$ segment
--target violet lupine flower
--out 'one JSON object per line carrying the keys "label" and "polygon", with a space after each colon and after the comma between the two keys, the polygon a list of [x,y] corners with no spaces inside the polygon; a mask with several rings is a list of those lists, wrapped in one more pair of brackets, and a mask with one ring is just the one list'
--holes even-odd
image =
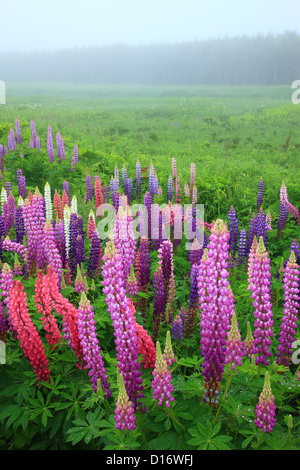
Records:
{"label": "violet lupine flower", "polygon": [[159,250],[158,251],[159,264],[161,265],[164,278],[165,286],[165,295],[166,303],[170,304],[171,309],[169,321],[171,324],[172,320],[172,313],[175,308],[175,281],[174,276],[173,253],[173,248],[172,244],[170,240],[163,241]]}
{"label": "violet lupine flower", "polygon": [[73,158],[74,164],[78,164],[78,147],[76,143],[74,146],[73,154]]}
{"label": "violet lupine flower", "polygon": [[193,163],[191,163],[190,172],[190,184],[191,192],[195,184],[195,164]]}
{"label": "violet lupine flower", "polygon": [[85,202],[88,203],[88,201],[92,201],[93,195],[93,190],[92,179],[90,174],[88,174],[87,173],[85,182],[86,184],[86,195]]}
{"label": "violet lupine flower", "polygon": [[260,237],[257,249],[254,255],[250,288],[252,292],[251,298],[253,299],[254,314],[255,318],[254,327],[254,353],[256,356],[256,364],[260,364],[268,365],[269,363],[268,359],[271,355],[271,348],[273,333],[273,320],[272,305],[270,301],[271,297],[271,273],[270,260],[263,241],[263,237]]}
{"label": "violet lupine flower", "polygon": [[255,227],[256,218],[255,214],[253,214],[250,220],[249,225],[249,230],[247,244],[247,251],[246,249],[247,256],[249,255],[253,242],[253,240],[256,235],[256,225]]}
{"label": "violet lupine flower", "polygon": [[279,238],[285,227],[288,219],[288,211],[285,205],[281,201],[280,203],[280,211],[277,226],[277,238]]}
{"label": "violet lupine flower", "polygon": [[127,194],[127,180],[128,178],[126,166],[123,163],[122,172],[122,179],[123,191],[126,196]]}
{"label": "violet lupine flower", "polygon": [[266,221],[266,216],[261,208],[256,217],[255,227],[256,225],[256,235],[259,240],[260,236],[262,236],[263,237],[265,246],[267,245],[268,237],[268,229]]}
{"label": "violet lupine flower", "polygon": [[1,271],[0,278],[0,282],[1,294],[6,310],[7,322],[9,330],[14,336],[15,334],[11,320],[10,321],[9,299],[10,292],[13,282],[13,272],[10,267],[7,263],[4,263]]}
{"label": "violet lupine flower", "polygon": [[54,232],[55,242],[62,261],[62,264],[63,268],[66,268],[66,260],[67,262],[66,253],[66,243],[65,238],[64,225],[63,221],[59,219],[55,223]]}
{"label": "violet lupine flower", "polygon": [[284,365],[288,367],[290,363],[293,350],[292,345],[296,337],[299,307],[300,307],[300,290],[299,285],[300,269],[296,261],[296,257],[293,250],[284,271],[283,286],[284,284],[284,309],[279,336],[279,344],[277,350],[277,363]]}
{"label": "violet lupine flower", "polygon": [[20,126],[20,122],[18,118],[16,118],[15,123],[16,133],[17,139],[17,143],[20,145],[22,145],[22,139]]}
{"label": "violet lupine flower", "polygon": [[257,206],[257,211],[258,213],[262,205],[264,192],[264,182],[262,177],[259,182],[258,189]]}
{"label": "violet lupine flower", "polygon": [[103,185],[102,190],[103,199],[103,203],[109,203],[109,189],[107,185]]}
{"label": "violet lupine flower", "polygon": [[49,125],[47,131],[47,149],[49,160],[52,164],[55,160],[54,149],[53,145],[53,141],[52,130],[51,125]]}
{"label": "violet lupine flower", "polygon": [[232,294],[229,287],[228,275],[229,241],[230,235],[228,231],[227,226],[222,220],[218,219],[212,226],[208,246],[199,267],[198,278],[198,282],[200,309],[200,328],[201,336],[200,345],[201,353],[204,359],[202,372],[204,379],[204,386],[206,390],[204,401],[206,401],[212,406],[217,406],[220,387],[224,372],[226,339],[229,332],[232,312]]}
{"label": "violet lupine flower", "polygon": [[153,329],[152,338],[155,340],[158,336],[163,315],[165,311],[165,292],[164,279],[161,265],[159,266],[154,273],[153,281],[154,289],[154,293],[153,316]]}
{"label": "violet lupine flower", "polygon": [[64,180],[63,183],[63,191],[65,191],[68,197],[68,205],[70,205],[70,199],[69,184],[67,180]]}
{"label": "violet lupine flower", "polygon": [[94,391],[97,392],[98,383],[100,382],[103,391],[106,398],[111,397],[111,393],[110,386],[105,368],[100,346],[98,341],[93,308],[90,302],[84,293],[82,293],[78,309],[78,333],[82,349],[83,359],[85,363],[85,368],[89,370],[88,374]]}
{"label": "violet lupine flower", "polygon": [[274,402],[274,396],[272,393],[269,372],[266,370],[265,375],[264,386],[259,398],[259,402],[256,406],[256,418],[254,421],[255,425],[261,429],[265,432],[272,432],[274,427],[276,423],[276,406]]}
{"label": "violet lupine flower", "polygon": [[183,321],[180,315],[178,313],[174,319],[172,325],[172,337],[177,340],[182,340],[183,336]]}
{"label": "violet lupine flower", "polygon": [[141,366],[138,360],[138,345],[134,317],[131,312],[130,299],[126,296],[125,289],[124,277],[122,273],[122,261],[121,256],[117,251],[112,241],[107,243],[104,256],[103,275],[102,283],[108,309],[112,319],[116,346],[118,366],[120,373],[123,375],[126,391],[130,400],[135,407],[140,405],[140,400],[143,396],[142,390],[143,390],[141,370]]}
{"label": "violet lupine flower", "polygon": [[283,266],[285,269],[289,261],[290,255],[291,257],[292,252],[294,252],[296,263],[298,259],[300,254],[300,250],[299,243],[297,239],[294,239],[291,245],[290,250],[290,254],[288,259],[284,262]]}
{"label": "violet lupine flower", "polygon": [[9,151],[16,151],[17,149],[15,135],[13,128],[11,126],[9,133],[8,132],[8,137],[7,142]]}
{"label": "violet lupine flower", "polygon": [[235,208],[231,205],[228,215],[230,236],[229,243],[230,249],[229,247],[231,260],[230,263],[230,267],[233,267],[235,259],[237,248],[239,233],[239,227],[238,220],[237,220]]}
{"label": "violet lupine flower", "polygon": [[4,309],[2,301],[0,299],[0,341],[4,341],[5,342],[8,329],[8,327],[5,314],[4,313]]}
{"label": "violet lupine flower", "polygon": [[26,197],[26,179],[21,169],[17,169],[17,178],[18,182],[19,196],[21,196],[24,200]]}
{"label": "violet lupine flower", "polygon": [[151,235],[152,217],[152,211],[153,199],[151,195],[148,191],[146,191],[144,197],[144,206],[145,206],[147,211],[146,213],[148,217],[147,233],[150,239],[151,239]]}
{"label": "violet lupine flower", "polygon": [[167,186],[167,203],[172,202],[173,194],[173,181],[171,176],[169,176]]}
{"label": "violet lupine flower", "polygon": [[76,214],[75,212],[71,212],[70,216],[69,231],[69,250],[68,254],[69,264],[71,271],[72,278],[75,274],[76,270],[76,241],[78,234],[78,222],[77,224],[78,219]]}
{"label": "violet lupine flower", "polygon": [[32,120],[31,119],[31,124],[30,124],[32,136],[31,140],[32,144],[32,148],[36,148],[37,146],[37,135],[34,121]]}
{"label": "violet lupine flower", "polygon": [[149,171],[149,192],[151,195],[153,199],[156,193],[155,176],[155,170],[153,164],[151,163]]}
{"label": "violet lupine flower", "polygon": [[184,333],[185,337],[190,338],[193,334],[198,314],[199,308],[198,280],[199,267],[198,263],[192,265],[190,277],[191,284],[190,287],[190,295],[187,315],[185,319],[184,329]]}
{"label": "violet lupine flower", "polygon": [[246,259],[247,250],[246,243],[247,238],[247,234],[246,230],[242,229],[240,232],[239,240],[238,259],[238,264],[240,265],[244,263]]}
{"label": "violet lupine flower", "polygon": [[11,191],[11,182],[7,181],[9,182],[5,182],[5,189],[7,197],[7,199]]}
{"label": "violet lupine flower", "polygon": [[119,393],[116,405],[115,413],[114,417],[116,421],[116,429],[127,430],[132,430],[136,428],[135,422],[136,418],[134,415],[134,407],[132,403],[129,399],[126,390],[124,380],[122,373],[118,373],[118,380]]}
{"label": "violet lupine flower", "polygon": [[136,199],[139,201],[141,201],[141,166],[139,160],[137,160],[136,165]]}
{"label": "violet lupine flower", "polygon": [[231,328],[229,332],[227,341],[226,342],[226,357],[225,362],[226,364],[230,363],[233,370],[237,366],[242,366],[242,356],[244,355],[243,346],[243,342],[242,342],[237,320],[236,313],[234,312],[232,317]]}
{"label": "violet lupine flower", "polygon": [[133,191],[133,183],[132,178],[128,178],[127,183],[127,191],[128,203],[131,204],[132,204],[134,198]]}
{"label": "violet lupine flower", "polygon": [[153,396],[154,399],[158,400],[158,406],[165,404],[168,409],[170,406],[170,402],[174,402],[174,397],[172,396],[173,388],[171,381],[172,376],[168,369],[167,363],[162,354],[160,344],[158,340],[156,343],[156,357],[155,368],[152,373],[154,379],[152,380]]}

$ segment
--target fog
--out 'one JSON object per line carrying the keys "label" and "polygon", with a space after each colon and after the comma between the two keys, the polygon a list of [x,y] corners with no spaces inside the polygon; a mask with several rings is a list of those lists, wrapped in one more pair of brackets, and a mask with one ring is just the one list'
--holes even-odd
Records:
{"label": "fog", "polygon": [[300,0],[253,0],[249,1],[233,0],[215,0],[210,2],[201,0],[87,0],[52,0],[48,2],[37,0],[15,0],[11,2],[0,0],[0,52],[57,50],[78,47],[91,47],[118,44],[137,45],[184,42],[227,37],[278,34],[288,31],[300,32]]}
{"label": "fog", "polygon": [[199,84],[238,85],[242,84],[267,85],[289,84],[300,77],[300,0],[252,0],[248,2],[237,0],[216,0],[210,2],[199,0],[106,0],[53,0],[49,2],[34,0],[8,2],[0,0],[0,79],[9,82],[67,82],[124,84]]}

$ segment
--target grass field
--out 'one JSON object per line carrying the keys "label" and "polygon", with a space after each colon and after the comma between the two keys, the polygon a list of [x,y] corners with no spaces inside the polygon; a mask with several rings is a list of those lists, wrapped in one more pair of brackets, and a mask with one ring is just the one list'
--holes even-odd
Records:
{"label": "grass field", "polygon": [[[300,169],[299,161],[300,143],[299,129],[300,107],[291,102],[292,91],[289,86],[271,87],[167,87],[79,85],[71,84],[13,84],[7,83],[7,106],[0,107],[0,141],[5,140],[9,126],[13,125],[16,117],[20,119],[22,132],[30,132],[30,120],[34,120],[45,152],[48,124],[52,126],[53,136],[58,129],[64,137],[67,154],[66,165],[70,164],[74,142],[78,144],[82,172],[98,173],[110,177],[116,163],[125,165],[134,178],[136,158],[139,158],[143,166],[149,166],[152,160],[163,185],[169,176],[171,158],[176,157],[182,184],[189,179],[190,162],[196,163],[196,183],[200,202],[206,204],[207,219],[226,215],[232,203],[239,212],[240,216],[248,218],[256,203],[257,186],[261,176],[265,182],[265,201],[275,216],[279,207],[278,195],[281,182],[285,181],[292,199],[300,200],[300,191],[297,185]],[[45,174],[45,181],[51,176]]]}

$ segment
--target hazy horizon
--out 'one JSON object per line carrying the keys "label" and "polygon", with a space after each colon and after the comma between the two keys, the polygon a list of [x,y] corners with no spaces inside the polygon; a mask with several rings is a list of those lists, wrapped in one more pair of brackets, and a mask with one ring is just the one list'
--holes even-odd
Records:
{"label": "hazy horizon", "polygon": [[52,0],[50,4],[36,0],[21,1],[15,0],[12,5],[8,3],[1,5],[0,14],[1,25],[0,34],[0,53],[13,52],[52,51],[67,49],[109,46],[120,44],[134,46],[198,41],[231,37],[265,35],[271,34],[276,35],[289,31],[300,34],[300,0],[277,0],[275,6],[272,0],[254,0],[248,4],[233,0],[227,2],[216,0],[207,5],[202,0],[188,0],[184,2],[179,0],[154,0],[149,4],[140,0],[111,0],[108,4],[98,0],[86,0],[84,4],[78,0]]}

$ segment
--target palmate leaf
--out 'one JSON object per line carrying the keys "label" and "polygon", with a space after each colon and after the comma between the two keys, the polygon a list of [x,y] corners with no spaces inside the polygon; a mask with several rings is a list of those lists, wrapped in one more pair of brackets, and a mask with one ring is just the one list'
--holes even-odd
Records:
{"label": "palmate leaf", "polygon": [[218,423],[213,427],[210,421],[206,421],[206,425],[200,424],[202,423],[197,423],[197,428],[189,428],[188,432],[193,438],[188,440],[187,443],[193,446],[197,446],[197,450],[228,450],[231,448],[226,444],[232,440],[231,436],[225,435],[218,435],[221,429],[221,423]]}
{"label": "palmate leaf", "polygon": [[108,423],[104,420],[101,419],[104,415],[104,411],[99,408],[93,414],[90,410],[87,414],[85,420],[80,418],[76,419],[72,422],[75,426],[75,427],[70,428],[67,432],[68,435],[67,442],[72,442],[72,445],[76,445],[78,443],[82,440],[87,444],[93,439],[99,437],[101,432],[100,429],[103,425],[106,427]]}

